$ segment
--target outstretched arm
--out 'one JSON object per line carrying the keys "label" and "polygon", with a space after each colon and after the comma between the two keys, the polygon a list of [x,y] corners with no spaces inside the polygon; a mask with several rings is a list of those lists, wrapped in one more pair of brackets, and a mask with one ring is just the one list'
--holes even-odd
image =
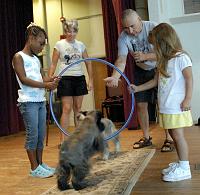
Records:
{"label": "outstretched arm", "polygon": [[[112,76],[110,77],[105,78],[104,81],[105,81],[107,86],[110,87],[118,87],[118,82],[121,75],[119,72],[114,69],[113,72]],[[125,68],[125,67],[127,56],[121,55],[122,56],[118,56],[117,60],[115,62],[115,66],[122,72],[124,72]]]}
{"label": "outstretched arm", "polygon": [[135,86],[137,85],[132,84],[130,85],[130,89],[128,89],[134,92],[134,93],[147,90],[153,88],[157,86],[158,82],[158,73],[157,71],[153,79],[141,85]]}

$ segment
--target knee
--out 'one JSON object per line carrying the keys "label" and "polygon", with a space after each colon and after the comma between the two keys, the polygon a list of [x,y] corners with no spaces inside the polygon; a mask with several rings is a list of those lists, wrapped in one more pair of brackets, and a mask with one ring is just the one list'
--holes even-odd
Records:
{"label": "knee", "polygon": [[71,111],[72,108],[71,105],[64,105],[62,108],[62,113],[65,114],[69,115]]}
{"label": "knee", "polygon": [[184,137],[184,136],[177,134],[173,134],[172,139],[173,137],[173,140],[177,143],[182,143],[185,138]]}
{"label": "knee", "polygon": [[73,109],[74,113],[77,113],[81,111],[82,105],[82,101],[81,100],[79,101],[80,100],[75,100],[73,105]]}
{"label": "knee", "polygon": [[77,114],[81,111],[81,107],[83,106],[79,105],[74,105],[73,108],[74,113]]}
{"label": "knee", "polygon": [[137,110],[141,112],[144,112],[148,111],[148,104],[146,103],[137,103],[136,106],[137,106]]}

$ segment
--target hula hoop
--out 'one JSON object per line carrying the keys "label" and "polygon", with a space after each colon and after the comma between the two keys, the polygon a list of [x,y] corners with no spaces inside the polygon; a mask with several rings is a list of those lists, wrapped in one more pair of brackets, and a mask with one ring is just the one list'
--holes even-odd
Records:
{"label": "hula hoop", "polygon": [[[104,60],[96,58],[85,58],[72,63],[60,72],[58,76],[60,76],[61,77],[65,71],[71,67],[82,62],[89,61],[93,61],[100,62],[104,64],[109,66],[114,69],[118,72],[120,73],[120,74],[125,80],[128,86],[130,86],[130,82],[126,76],[114,65]],[[130,121],[134,111],[134,95],[132,91],[131,93],[131,100],[132,98],[131,105],[131,110],[127,120],[126,121],[122,127],[110,135],[104,138],[105,141],[109,140],[113,138],[118,135],[121,131],[125,129]],[[66,130],[63,129],[58,122],[54,114],[53,109],[53,105],[52,101],[53,97],[53,90],[51,90],[50,93],[50,97],[49,101],[50,105],[50,110],[53,118],[55,122],[58,127],[66,136],[70,136],[70,133]]]}

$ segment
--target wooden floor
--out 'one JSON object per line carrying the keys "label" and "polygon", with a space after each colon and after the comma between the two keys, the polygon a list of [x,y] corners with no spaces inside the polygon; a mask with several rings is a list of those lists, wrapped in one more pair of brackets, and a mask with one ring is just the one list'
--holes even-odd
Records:
{"label": "wooden floor", "polygon": [[[161,153],[160,148],[164,140],[164,131],[160,129],[157,125],[151,125],[151,135],[153,138],[153,148],[157,149],[155,154],[136,184],[132,192],[133,195],[141,194],[146,195],[153,194],[151,195],[178,194],[200,194],[200,127],[195,126],[189,129],[186,129],[186,138],[187,138],[190,150],[190,161],[193,179],[179,182],[170,183],[162,181],[160,171],[169,163],[177,160],[176,152],[166,153]],[[56,184],[55,177],[44,179],[33,178],[28,176],[30,167],[23,145],[25,136],[24,132],[12,136],[0,137],[0,195],[11,195],[15,194],[20,195],[38,195],[45,191]],[[50,126],[49,139],[49,143],[44,152],[44,162],[51,166],[56,166],[58,155],[58,150],[57,146],[58,142],[58,129],[54,125]],[[132,143],[138,140],[142,134],[140,130],[125,130],[121,134],[122,151],[132,150]]]}

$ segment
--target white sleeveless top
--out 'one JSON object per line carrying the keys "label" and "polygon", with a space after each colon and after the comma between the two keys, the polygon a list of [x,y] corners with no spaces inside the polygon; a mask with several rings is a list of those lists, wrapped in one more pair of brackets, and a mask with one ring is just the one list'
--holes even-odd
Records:
{"label": "white sleeveless top", "polygon": [[[19,84],[20,88],[18,91],[18,96],[19,96],[17,101],[20,102],[41,102],[46,101],[45,94],[45,89],[43,88],[37,88],[29,86],[22,84],[16,73],[16,77]],[[41,65],[39,59],[35,56],[32,57],[20,51],[21,52],[18,52],[22,57],[24,63],[24,67],[26,75],[26,77],[36,81],[43,82],[42,76],[40,72]]]}

